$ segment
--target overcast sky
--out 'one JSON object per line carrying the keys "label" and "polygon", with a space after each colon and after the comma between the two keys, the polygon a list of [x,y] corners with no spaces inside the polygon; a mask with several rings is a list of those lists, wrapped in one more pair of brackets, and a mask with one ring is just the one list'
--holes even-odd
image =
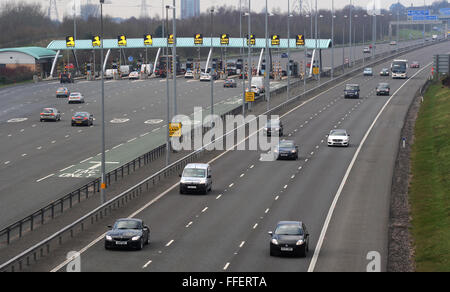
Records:
{"label": "overcast sky", "polygon": [[[104,13],[114,17],[120,17],[127,18],[133,16],[139,17],[140,11],[141,0],[110,0],[112,4],[104,6]],[[240,0],[200,0],[201,10],[206,11],[208,7],[225,5],[238,7]],[[161,15],[162,0],[146,0],[151,16]],[[73,5],[73,0],[56,0],[60,17],[61,16],[70,12]],[[269,12],[278,7],[283,11],[287,11],[288,0],[269,0]],[[265,0],[251,0],[252,10],[260,12],[265,8]],[[401,0],[400,2],[406,6],[423,6],[424,0]],[[50,0],[21,0],[28,3],[39,3],[47,10]],[[319,9],[324,8],[330,8],[332,0],[318,0],[318,5]],[[399,0],[374,0],[380,2],[382,8],[389,8],[390,5],[397,2]],[[335,4],[336,8],[341,8],[350,3],[350,0],[335,0]],[[352,0],[355,5],[365,7],[370,0]],[[87,2],[98,4],[99,0],[74,0],[78,3],[84,4]],[[295,4],[300,2],[300,0],[290,0],[291,4],[291,9],[294,9]],[[435,0],[425,0],[425,4],[430,5]],[[315,0],[303,0],[304,3],[315,3]],[[164,0],[165,4],[171,4],[174,0]],[[176,0],[178,6],[181,0]],[[0,0],[1,2],[14,0]],[[180,15],[178,10],[177,15]]]}

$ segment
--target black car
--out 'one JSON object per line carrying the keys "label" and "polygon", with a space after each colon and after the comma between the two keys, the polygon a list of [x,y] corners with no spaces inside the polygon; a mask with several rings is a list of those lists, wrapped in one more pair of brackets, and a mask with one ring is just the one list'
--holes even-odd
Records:
{"label": "black car", "polygon": [[389,70],[390,69],[384,68],[380,71],[380,76],[388,76],[390,75]]}
{"label": "black car", "polygon": [[377,96],[382,95],[390,95],[390,85],[387,83],[379,83],[376,89],[376,92]]}
{"label": "black car", "polygon": [[105,240],[105,249],[118,248],[132,248],[140,250],[149,243],[149,235],[150,231],[148,226],[146,226],[142,220],[138,219],[120,219],[115,222],[114,226],[107,226],[112,229],[106,233]]}
{"label": "black car", "polygon": [[299,156],[298,155],[298,146],[294,144],[294,142],[290,140],[281,140],[275,149],[275,153],[274,153],[277,159],[292,159],[297,160]]}
{"label": "black car", "polygon": [[78,112],[73,115],[71,123],[72,126],[80,125],[84,125],[89,126],[93,125],[93,115],[87,112]]}
{"label": "black car", "polygon": [[283,136],[283,125],[281,121],[279,120],[269,120],[265,126],[263,130],[263,133],[267,136],[272,136],[272,134],[278,135],[279,136]]}
{"label": "black car", "polygon": [[344,91],[344,97],[347,98],[359,98],[360,90],[360,88],[358,84],[347,84]]}
{"label": "black car", "polygon": [[69,73],[64,73],[60,75],[60,82],[61,84],[66,83],[74,83],[74,80],[71,74]]}
{"label": "black car", "polygon": [[269,234],[271,236],[270,245],[270,256],[274,256],[284,254],[294,255],[304,257],[306,257],[307,253],[309,250],[309,234],[304,223],[296,221],[280,221],[277,225],[275,232],[270,231]]}

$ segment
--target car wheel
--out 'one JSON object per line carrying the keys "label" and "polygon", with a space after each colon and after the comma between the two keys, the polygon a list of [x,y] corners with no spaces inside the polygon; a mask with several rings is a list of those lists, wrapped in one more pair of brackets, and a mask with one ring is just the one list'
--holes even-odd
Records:
{"label": "car wheel", "polygon": [[270,252],[270,256],[276,256],[276,254],[271,248]]}
{"label": "car wheel", "polygon": [[184,194],[184,190],[183,192],[182,188],[180,188],[179,191],[180,194]]}
{"label": "car wheel", "polygon": [[299,255],[300,253],[300,257],[306,257],[306,252],[307,254],[306,249],[306,245],[301,249]]}
{"label": "car wheel", "polygon": [[42,118],[41,120],[40,118],[40,122],[43,122]]}
{"label": "car wheel", "polygon": [[142,250],[144,246],[144,242],[143,238],[141,238],[140,243],[137,249],[140,250]]}
{"label": "car wheel", "polygon": [[105,250],[109,250],[110,248],[105,242],[105,247],[104,245],[105,249]]}

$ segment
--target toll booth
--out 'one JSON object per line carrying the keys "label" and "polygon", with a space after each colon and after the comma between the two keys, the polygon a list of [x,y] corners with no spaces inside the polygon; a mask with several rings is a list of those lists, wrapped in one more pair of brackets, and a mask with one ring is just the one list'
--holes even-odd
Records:
{"label": "toll booth", "polygon": [[237,59],[236,64],[236,74],[239,75],[242,73],[244,66],[244,64],[243,59]]}
{"label": "toll booth", "polygon": [[194,71],[194,59],[190,58],[188,58],[186,62],[186,71],[188,71],[189,70]]}
{"label": "toll booth", "polygon": [[292,60],[290,60],[287,65],[287,70],[286,70],[288,75],[296,77],[299,76],[299,63]]}

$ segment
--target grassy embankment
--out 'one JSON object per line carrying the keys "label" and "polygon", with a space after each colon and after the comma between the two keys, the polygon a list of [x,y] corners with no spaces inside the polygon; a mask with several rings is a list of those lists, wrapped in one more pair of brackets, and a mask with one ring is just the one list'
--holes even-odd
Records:
{"label": "grassy embankment", "polygon": [[430,87],[425,96],[424,102],[420,109],[419,115],[415,127],[415,141],[411,152],[412,176],[409,192],[412,216],[412,234],[414,241],[416,270],[421,271],[450,271],[450,87],[443,87],[440,83]]}

